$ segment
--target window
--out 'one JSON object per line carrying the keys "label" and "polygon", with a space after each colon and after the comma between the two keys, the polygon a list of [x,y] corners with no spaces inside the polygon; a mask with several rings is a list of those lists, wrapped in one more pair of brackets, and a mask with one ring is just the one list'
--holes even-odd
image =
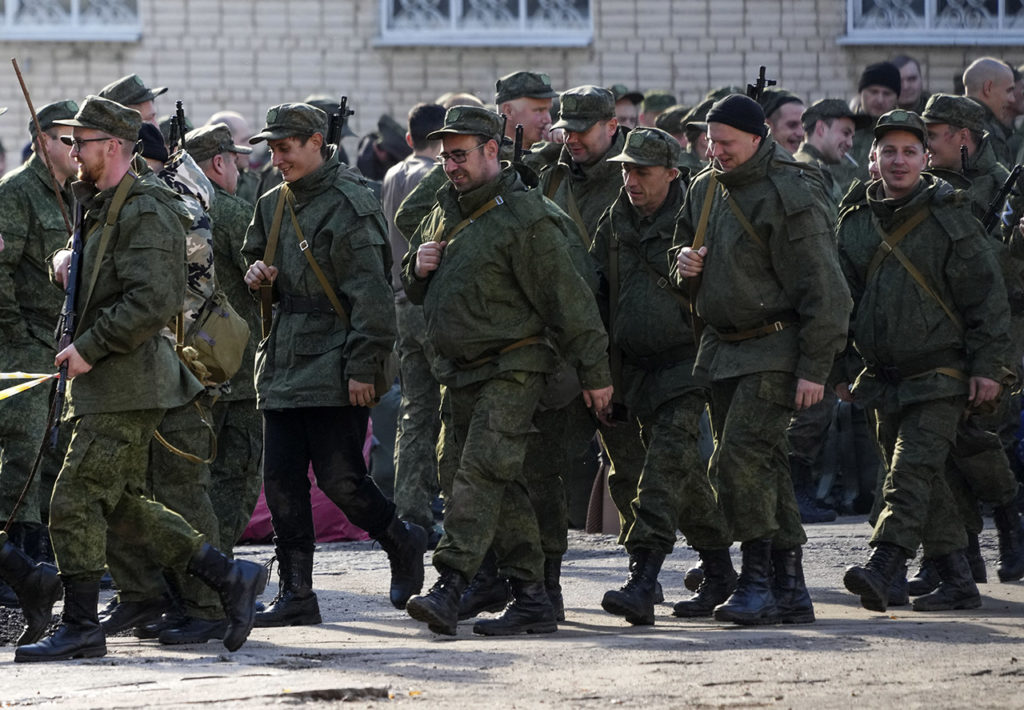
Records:
{"label": "window", "polygon": [[859,44],[894,43],[902,45],[921,44],[958,44],[962,45],[1017,44],[1024,40],[1024,0],[847,0],[847,34],[838,41],[842,44]]}
{"label": "window", "polygon": [[380,0],[381,32],[377,43],[383,45],[511,46],[585,46],[592,40],[593,30],[590,0]]}
{"label": "window", "polygon": [[0,38],[11,40],[85,41],[137,41],[141,34],[138,0],[0,0],[2,11],[0,18]]}

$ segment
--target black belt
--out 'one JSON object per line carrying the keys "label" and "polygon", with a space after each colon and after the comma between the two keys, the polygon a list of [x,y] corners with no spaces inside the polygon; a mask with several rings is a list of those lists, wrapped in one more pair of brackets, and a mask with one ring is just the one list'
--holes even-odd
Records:
{"label": "black belt", "polygon": [[889,385],[898,385],[901,381],[925,374],[940,369],[955,371],[962,370],[964,358],[962,352],[955,350],[948,350],[926,355],[897,365],[874,363],[866,363],[865,368],[868,374]]}
{"label": "black belt", "polygon": [[799,315],[794,312],[787,312],[748,328],[744,329],[725,328],[713,327],[719,339],[724,342],[737,342],[760,337],[784,330],[784,329],[799,324]]}
{"label": "black belt", "polygon": [[281,311],[286,313],[301,314],[335,313],[334,309],[327,297],[323,295],[313,296],[299,296],[288,294],[280,294],[278,304]]}
{"label": "black belt", "polygon": [[697,345],[684,345],[669,349],[650,356],[640,357],[625,353],[625,359],[628,364],[638,367],[647,372],[651,372],[695,358],[697,353]]}

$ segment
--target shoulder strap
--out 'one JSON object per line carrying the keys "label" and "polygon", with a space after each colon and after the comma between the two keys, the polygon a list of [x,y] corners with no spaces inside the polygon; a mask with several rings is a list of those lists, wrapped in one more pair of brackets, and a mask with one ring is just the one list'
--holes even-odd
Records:
{"label": "shoulder strap", "polygon": [[608,327],[609,353],[609,362],[615,399],[619,402],[623,390],[621,385],[622,363],[622,351],[613,341],[614,326],[617,316],[620,286],[619,259],[620,252],[618,239],[612,230],[609,230],[607,259],[608,263],[609,305],[608,311],[609,317]]}
{"label": "shoulder strap", "polygon": [[[285,181],[280,187],[279,195],[267,240],[263,261],[268,266],[272,265],[276,252],[283,217],[284,207],[292,192]],[[269,283],[261,283],[259,287],[262,337],[267,338],[271,327],[273,312],[273,285]]]}
{"label": "shoulder strap", "polygon": [[503,196],[499,195],[490,200],[472,213],[472,214],[458,223],[440,240],[437,238],[440,234],[435,234],[430,241],[444,241],[451,242],[458,233],[481,217],[484,214],[494,208],[504,204]]}
{"label": "shoulder strap", "polygon": [[727,202],[731,210],[736,218],[740,223],[746,233],[757,243],[767,251],[767,246],[761,237],[756,231],[753,226],[742,211],[731,194],[726,194]]}
{"label": "shoulder strap", "polygon": [[312,254],[309,243],[305,238],[297,219],[292,203],[294,199],[289,191],[287,205],[293,228],[299,240],[299,247],[309,264],[322,288],[335,311],[342,321],[347,330],[351,327],[349,315],[331,286],[322,270]]}
{"label": "shoulder strap", "polygon": [[84,313],[88,304],[98,278],[102,260],[112,235],[114,227],[121,211],[127,199],[128,194],[137,180],[137,175],[130,169],[122,178],[116,189],[106,217],[97,252],[95,262],[79,313]]}
{"label": "shoulder strap", "polygon": [[870,280],[883,261],[904,238],[931,213],[926,204],[891,234],[887,234],[882,228],[876,217],[872,214],[872,221],[876,230],[883,239],[872,258],[866,272],[865,281]]}
{"label": "shoulder strap", "polygon": [[[592,245],[592,241],[586,227],[585,222],[580,211],[570,184],[567,188],[567,202],[565,210],[578,227],[582,241],[588,250]],[[559,164],[555,163],[554,174],[544,195],[550,199],[554,200],[554,196],[563,181],[568,168],[564,168]]]}
{"label": "shoulder strap", "polygon": [[[709,174],[708,183],[695,235],[691,247],[695,251],[700,249],[704,244],[709,220],[710,212],[714,200],[717,181],[715,173],[712,169]],[[688,284],[689,300],[689,308],[691,319],[691,324],[695,340],[699,343],[704,324],[696,311],[697,296],[703,276],[699,275],[690,279]]]}

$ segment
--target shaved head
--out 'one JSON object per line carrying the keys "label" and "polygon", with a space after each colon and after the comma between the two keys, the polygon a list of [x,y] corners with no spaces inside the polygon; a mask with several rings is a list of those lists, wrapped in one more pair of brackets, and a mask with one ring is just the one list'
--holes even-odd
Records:
{"label": "shaved head", "polygon": [[1005,80],[1013,81],[1013,74],[1009,67],[1001,60],[990,57],[982,57],[971,63],[964,72],[963,81],[967,95],[974,96],[982,91],[986,82]]}

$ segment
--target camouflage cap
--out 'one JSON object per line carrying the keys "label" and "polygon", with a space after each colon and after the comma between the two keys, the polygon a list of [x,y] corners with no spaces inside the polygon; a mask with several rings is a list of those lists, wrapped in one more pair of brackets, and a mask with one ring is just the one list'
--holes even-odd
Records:
{"label": "camouflage cap", "polygon": [[128,106],[137,105],[153,99],[167,91],[167,87],[148,88],[137,74],[129,74],[107,85],[99,93],[100,97]]}
{"label": "camouflage cap", "polygon": [[783,88],[776,86],[769,86],[764,89],[762,93],[759,101],[764,111],[765,117],[770,117],[779,109],[787,103],[796,103],[803,104],[803,100],[795,94]]}
{"label": "camouflage cap", "polygon": [[711,107],[718,99],[709,97],[700,102],[683,117],[683,126],[688,133],[693,132],[702,132],[707,130],[706,116]]}
{"label": "camouflage cap", "polygon": [[439,129],[428,134],[427,139],[432,141],[441,139],[446,135],[475,135],[500,141],[503,129],[503,120],[501,116],[494,112],[481,107],[469,106],[455,106],[447,110],[443,126]]}
{"label": "camouflage cap", "polygon": [[876,139],[880,138],[890,132],[900,130],[910,132],[919,137],[923,144],[927,147],[927,133],[925,123],[917,113],[903,109],[895,109],[884,114],[878,118],[873,132]]}
{"label": "camouflage cap", "polygon": [[801,120],[806,130],[812,128],[817,121],[822,120],[840,118],[847,118],[853,121],[857,131],[870,125],[872,121],[871,117],[866,114],[856,114],[851,110],[846,102],[840,99],[823,99],[814,103],[803,112]]}
{"label": "camouflage cap", "polygon": [[659,115],[655,120],[655,127],[671,134],[679,134],[685,131],[685,119],[691,111],[690,107],[683,105],[671,106]]}
{"label": "camouflage cap", "polygon": [[725,97],[737,93],[742,94],[746,91],[744,87],[733,85],[726,85],[709,90],[705,95],[705,99],[711,99],[712,103]]}
{"label": "camouflage cap", "polygon": [[552,130],[560,128],[573,132],[584,132],[590,129],[598,121],[609,120],[615,117],[615,100],[611,90],[592,85],[583,85],[563,92],[560,97],[559,120],[551,126]]}
{"label": "camouflage cap", "polygon": [[[40,129],[44,131],[54,126],[56,121],[70,119],[74,118],[77,113],[79,108],[77,103],[71,100],[64,100],[47,104],[39,109],[36,113]],[[28,126],[30,134],[33,138],[36,136],[36,123],[30,119]]]}
{"label": "camouflage cap", "polygon": [[616,103],[624,100],[628,100],[635,105],[642,103],[644,98],[642,93],[638,91],[630,91],[626,85],[622,84],[615,84],[608,88],[612,93]]}
{"label": "camouflage cap", "polygon": [[503,76],[496,81],[495,96],[495,104],[499,106],[505,102],[524,97],[540,99],[553,98],[558,94],[552,89],[550,75],[525,71],[520,71]]}
{"label": "camouflage cap", "polygon": [[234,144],[229,127],[224,123],[202,126],[188,132],[185,137],[185,149],[197,163],[201,162],[226,152],[248,154],[252,152],[252,148]]}
{"label": "camouflage cap", "polygon": [[985,129],[985,109],[977,102],[964,96],[956,96],[947,94],[937,93],[930,97],[921,116],[925,124],[946,124],[959,128],[966,128],[981,134]]}
{"label": "camouflage cap", "polygon": [[[94,95],[86,97],[73,118],[53,120],[53,124],[87,128],[105,132],[117,138],[134,142],[138,139],[139,130],[142,122],[140,113],[117,102]],[[66,144],[71,145],[71,136],[63,136],[62,141]]]}
{"label": "camouflage cap", "polygon": [[406,141],[406,129],[388,114],[382,114],[377,123],[378,133],[378,145],[393,158],[401,160],[412,153],[412,149]]}
{"label": "camouflage cap", "polygon": [[642,112],[660,112],[678,103],[676,97],[672,94],[666,91],[660,90],[650,90],[644,93]]}
{"label": "camouflage cap", "polygon": [[679,143],[673,136],[661,129],[641,126],[631,130],[627,136],[622,152],[606,160],[610,162],[628,163],[643,166],[659,166],[671,168],[677,166],[681,158],[682,150]]}
{"label": "camouflage cap", "polygon": [[[329,117],[338,110],[340,103],[340,99],[326,94],[311,94],[302,100],[302,103],[308,104],[320,109],[326,113]],[[352,137],[356,135],[349,126],[349,122],[347,120],[343,127],[341,138]]]}
{"label": "camouflage cap", "polygon": [[266,116],[266,125],[261,131],[250,138],[248,143],[255,144],[270,140],[277,140],[293,136],[309,136],[315,133],[326,134],[327,126],[327,114],[320,109],[305,103],[285,103],[269,109]]}

